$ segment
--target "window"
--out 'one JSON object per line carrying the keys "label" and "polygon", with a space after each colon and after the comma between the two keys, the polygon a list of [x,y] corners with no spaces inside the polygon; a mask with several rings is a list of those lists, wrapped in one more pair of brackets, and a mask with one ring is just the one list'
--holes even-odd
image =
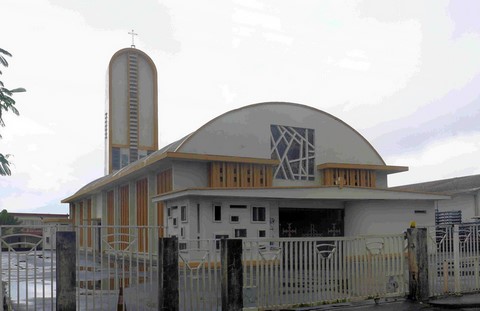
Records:
{"label": "window", "polygon": [[281,162],[275,169],[274,178],[278,179],[297,180],[315,180],[315,147],[314,138],[315,130],[313,129],[294,127],[282,125],[271,125],[271,158],[281,160]]}
{"label": "window", "polygon": [[222,239],[228,239],[229,237],[229,235],[219,234],[215,234],[214,237],[216,241],[216,249],[219,250],[220,250],[220,244],[221,246],[220,241]]}
{"label": "window", "polygon": [[187,243],[179,243],[178,246],[179,246],[179,250],[186,250],[187,248]]}
{"label": "window", "polygon": [[230,222],[234,223],[238,223],[239,221],[239,216],[233,215],[231,216],[230,217]]}
{"label": "window", "polygon": [[246,238],[247,236],[247,229],[235,229],[234,232],[235,233],[234,236],[237,237]]}
{"label": "window", "polygon": [[425,214],[428,212],[425,210],[415,210],[414,213],[417,214]]}
{"label": "window", "polygon": [[213,221],[217,222],[221,222],[222,218],[221,220],[221,210],[222,206],[220,205],[213,205],[213,211],[214,217]]}
{"label": "window", "polygon": [[115,147],[112,147],[112,170],[118,170],[121,168],[120,165],[120,149]]}
{"label": "window", "polygon": [[180,235],[183,239],[185,236],[185,229],[186,228],[182,227],[180,229]]}
{"label": "window", "polygon": [[177,217],[173,218],[173,226],[176,227],[178,226],[177,218],[175,218]]}
{"label": "window", "polygon": [[187,222],[187,207],[185,206],[181,206],[181,221],[183,222]]}
{"label": "window", "polygon": [[129,163],[129,155],[127,154],[121,154],[121,166],[122,168],[128,165]]}
{"label": "window", "polygon": [[259,230],[258,233],[258,237],[263,237],[261,238],[266,237],[266,230]]}
{"label": "window", "polygon": [[167,217],[171,217],[171,208],[167,208]]}
{"label": "window", "polygon": [[46,237],[46,243],[49,244],[50,242],[50,237]]}
{"label": "window", "polygon": [[246,209],[247,207],[247,205],[230,205],[230,208],[242,209]]}
{"label": "window", "polygon": [[253,208],[252,206],[252,221],[257,222],[265,222],[266,218],[266,208],[264,207],[258,207],[254,206]]}

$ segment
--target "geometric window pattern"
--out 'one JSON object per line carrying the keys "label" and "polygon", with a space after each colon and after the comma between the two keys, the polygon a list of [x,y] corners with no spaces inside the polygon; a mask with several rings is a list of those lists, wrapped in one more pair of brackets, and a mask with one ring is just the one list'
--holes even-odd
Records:
{"label": "geometric window pattern", "polygon": [[277,179],[300,180],[315,180],[314,170],[315,158],[314,133],[314,129],[303,128],[278,125],[271,125],[271,158],[279,160],[280,164],[276,168],[273,176]]}

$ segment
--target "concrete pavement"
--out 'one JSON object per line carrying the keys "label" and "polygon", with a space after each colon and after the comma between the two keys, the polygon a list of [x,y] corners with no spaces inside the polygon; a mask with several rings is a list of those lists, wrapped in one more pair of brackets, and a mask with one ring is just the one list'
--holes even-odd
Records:
{"label": "concrete pavement", "polygon": [[451,296],[440,298],[430,300],[428,303],[412,302],[405,298],[389,299],[382,299],[377,302],[370,300],[354,302],[333,304],[322,306],[286,309],[282,309],[286,311],[320,311],[343,310],[361,311],[365,310],[376,311],[402,311],[431,310],[433,311],[454,309],[467,311],[480,310],[480,293],[457,296]]}

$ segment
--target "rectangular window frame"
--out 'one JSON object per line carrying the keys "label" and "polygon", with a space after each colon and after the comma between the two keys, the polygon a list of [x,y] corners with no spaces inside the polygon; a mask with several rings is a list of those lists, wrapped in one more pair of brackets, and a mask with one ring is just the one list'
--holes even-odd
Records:
{"label": "rectangular window frame", "polygon": [[[240,223],[240,216],[238,215],[230,215],[229,222],[232,223]],[[231,218],[236,217],[237,219],[238,220],[234,220]]]}
{"label": "rectangular window frame", "polygon": [[[266,238],[267,236],[266,234],[267,230],[263,229],[259,229],[257,235],[259,238]],[[263,232],[263,235],[260,233]]]}
{"label": "rectangular window frame", "polygon": [[215,245],[217,251],[220,251],[221,247],[220,240],[223,238],[228,239],[229,237],[229,235],[228,234],[220,233],[214,233]]}
{"label": "rectangular window frame", "polygon": [[247,228],[234,228],[234,232],[233,236],[236,238],[247,238],[248,234]]}
{"label": "rectangular window frame", "polygon": [[[254,223],[265,223],[267,218],[266,211],[267,213],[267,210],[265,206],[262,206],[252,205],[251,210],[251,221]],[[259,220],[260,216],[262,216],[261,212],[260,214],[259,211],[261,209],[263,209],[263,220]]]}
{"label": "rectangular window frame", "polygon": [[188,212],[187,207],[186,205],[182,205],[180,208],[180,218],[181,222],[185,223],[188,222]]}
{"label": "rectangular window frame", "polygon": [[[222,204],[214,203],[212,205],[212,221],[218,223],[222,222]],[[217,206],[219,209],[219,219],[216,218],[216,210]]]}
{"label": "rectangular window frame", "polygon": [[248,205],[246,204],[231,204],[229,205],[230,209],[247,209],[248,207]]}

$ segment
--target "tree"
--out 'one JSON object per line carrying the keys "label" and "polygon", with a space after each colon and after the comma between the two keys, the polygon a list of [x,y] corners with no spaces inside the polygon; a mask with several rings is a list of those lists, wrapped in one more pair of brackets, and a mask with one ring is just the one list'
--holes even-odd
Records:
{"label": "tree", "polygon": [[[27,91],[23,88],[7,89],[4,84],[0,79],[0,126],[3,127],[6,125],[3,119],[3,113],[10,111],[15,114],[19,116],[19,112],[15,106],[15,101],[12,97],[14,93],[24,92]],[[8,160],[9,154],[3,155],[5,154],[0,153],[0,176],[11,175],[10,164]],[[13,56],[9,52],[5,50],[0,48],[0,64],[5,67],[8,67],[8,63],[6,59],[7,55],[9,57]],[[0,71],[0,75],[2,75],[2,71]]]}
{"label": "tree", "polygon": [[19,219],[9,213],[8,212],[6,209],[3,209],[0,213],[0,226],[5,225],[19,225],[21,222]]}

